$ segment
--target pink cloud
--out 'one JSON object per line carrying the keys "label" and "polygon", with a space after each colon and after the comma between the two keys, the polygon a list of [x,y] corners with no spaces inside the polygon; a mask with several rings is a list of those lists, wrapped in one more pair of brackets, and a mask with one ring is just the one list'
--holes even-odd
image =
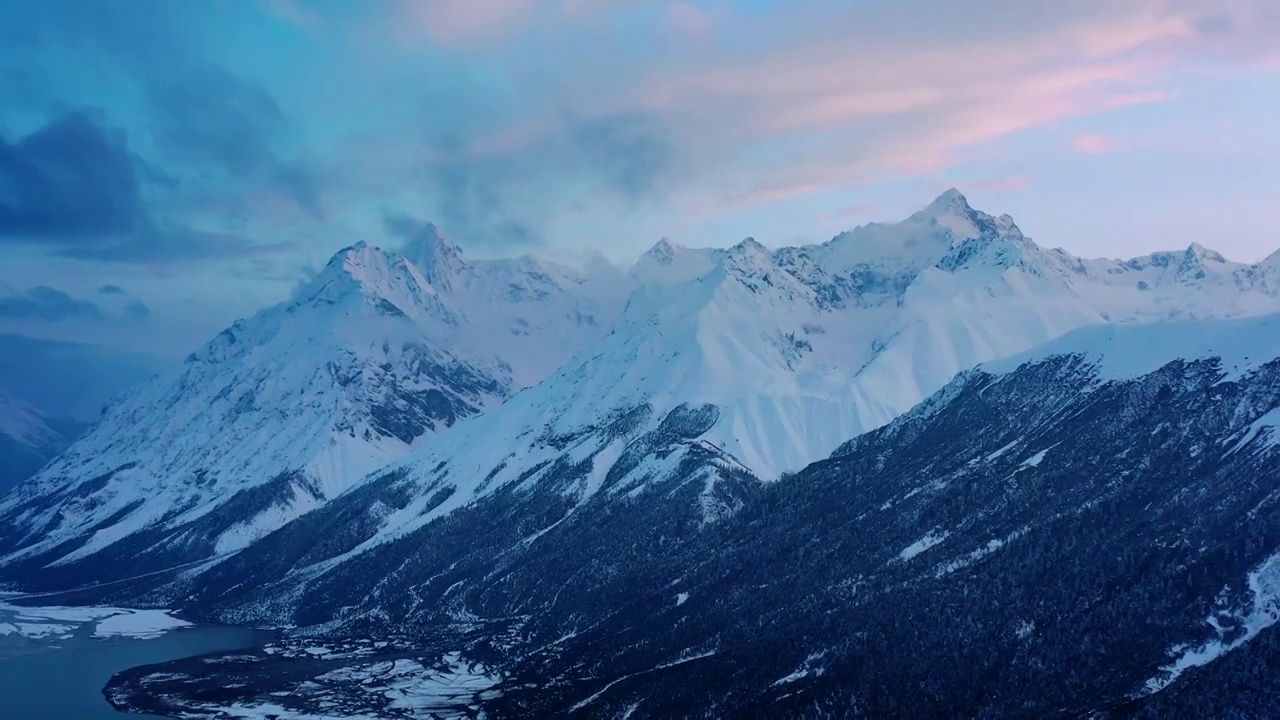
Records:
{"label": "pink cloud", "polygon": [[881,202],[874,200],[859,201],[844,208],[835,211],[820,213],[819,220],[840,220],[859,219],[863,220],[882,215],[885,209]]}
{"label": "pink cloud", "polygon": [[1072,148],[1081,154],[1095,155],[1113,152],[1116,148],[1115,142],[1108,136],[1098,133],[1076,135],[1071,142]]}
{"label": "pink cloud", "polygon": [[676,0],[668,5],[665,12],[665,22],[668,27],[678,32],[693,35],[701,35],[710,32],[713,26],[713,22],[710,13],[682,0]]}
{"label": "pink cloud", "polygon": [[309,32],[314,32],[320,29],[322,22],[320,14],[313,9],[304,4],[303,0],[262,0],[263,5],[268,12],[278,18]]}
{"label": "pink cloud", "polygon": [[[1005,193],[1023,191],[1031,185],[1031,178],[1026,176],[1009,176],[983,179],[960,183],[960,187],[977,192]],[[940,188],[940,192],[947,188]]]}
{"label": "pink cloud", "polygon": [[488,42],[499,39],[518,29],[537,7],[537,0],[399,0],[399,11],[396,15],[397,31],[405,37],[423,37],[438,45],[465,45]]}
{"label": "pink cloud", "polygon": [[[1267,61],[1276,51],[1261,39],[1280,25],[1280,14],[1266,9],[1266,0],[1088,0],[1031,6],[1017,0],[977,0],[963,4],[908,0],[855,9],[827,0],[793,0],[784,12],[727,12],[690,0],[418,0],[418,26],[435,42],[493,39],[524,31],[546,48],[538,58],[510,64],[512,80],[538,89],[516,120],[463,139],[468,150],[493,163],[528,169],[526,151],[562,136],[572,145],[576,124],[595,119],[639,118],[683,164],[669,191],[695,215],[721,214],[858,184],[906,176],[932,178],[1015,133],[1135,106],[1166,102],[1187,73],[1205,73],[1202,59],[1213,56],[1228,73]],[[1080,152],[1110,152],[1115,144],[1104,136],[1071,143]],[[1022,177],[992,180],[992,191],[1015,191],[1030,181]],[[572,25],[573,44],[558,42],[555,34]],[[662,52],[632,41],[648,32]],[[510,62],[496,45],[492,60]],[[575,163],[571,154],[560,154],[556,163]]]}

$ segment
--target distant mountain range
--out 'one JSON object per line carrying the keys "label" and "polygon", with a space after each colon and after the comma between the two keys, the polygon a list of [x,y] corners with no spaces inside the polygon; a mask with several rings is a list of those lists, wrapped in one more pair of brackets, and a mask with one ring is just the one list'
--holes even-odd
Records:
{"label": "distant mountain range", "polygon": [[44,417],[39,411],[10,392],[0,388],[0,492],[6,491],[35,474],[47,463],[67,448],[85,428],[84,424],[71,420],[62,420]]}
{"label": "distant mountain range", "polygon": [[[1236,264],[1201,246],[1127,260],[1086,260],[1035,245],[1008,216],[989,216],[951,190],[900,224],[862,226],[818,246],[769,250],[750,238],[729,249],[687,249],[662,240],[626,273],[603,264],[585,273],[535,259],[469,261],[431,225],[397,254],[357,243],[285,303],[232,326],[171,373],[117,401],[78,443],[0,503],[0,580],[43,591],[78,589],[76,601],[159,604],[224,621],[280,626],[331,639],[397,638],[314,664],[315,673],[280,670],[289,653],[242,655],[229,672],[257,674],[236,702],[252,708],[291,692],[301,713],[386,709],[375,693],[364,706],[297,686],[303,681],[333,689],[383,676],[373,665],[413,655],[418,679],[484,666],[473,697],[448,696],[455,710],[507,716],[861,715],[1135,713],[1270,628],[1280,612],[1280,467],[1276,438],[1280,400],[1280,253],[1257,265]],[[145,708],[201,711],[198,672],[122,679],[118,696]]]}

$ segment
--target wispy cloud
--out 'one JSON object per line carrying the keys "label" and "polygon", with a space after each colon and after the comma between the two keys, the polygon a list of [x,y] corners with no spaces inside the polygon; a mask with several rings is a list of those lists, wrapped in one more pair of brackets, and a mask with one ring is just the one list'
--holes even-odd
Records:
{"label": "wispy cloud", "polygon": [[538,8],[538,0],[399,0],[396,13],[399,27],[407,39],[424,38],[441,45],[463,45],[486,42],[502,38],[517,30]]}
{"label": "wispy cloud", "polygon": [[[75,297],[62,290],[46,285],[38,285],[21,292],[6,291],[0,294],[0,320],[56,322],[71,321],[142,321],[150,317],[151,311],[145,304],[128,296],[126,292],[116,286],[105,286],[98,293],[107,305]],[[102,292],[108,288],[114,288],[108,292]]]}
{"label": "wispy cloud", "polygon": [[0,185],[12,189],[0,203],[0,243],[43,247],[61,256],[130,262],[158,262],[243,255],[268,249],[229,233],[213,233],[196,230],[176,220],[155,216],[145,200],[134,154],[130,151],[125,132],[105,128],[91,111],[69,112],[15,142],[0,137]]}
{"label": "wispy cloud", "polygon": [[[116,210],[113,221],[158,229],[151,237],[183,237],[150,254],[141,241],[119,243],[117,257],[165,257],[234,256],[290,248],[296,231],[319,237],[350,227],[375,228],[386,207],[434,218],[466,244],[493,246],[537,245],[572,228],[624,223],[639,215],[682,218],[734,212],[884,179],[936,176],[982,147],[1029,130],[1066,126],[1072,121],[1173,99],[1187,73],[1257,67],[1274,57],[1280,10],[1266,0],[1098,0],[1032,5],[1016,0],[979,0],[962,4],[917,0],[872,4],[798,0],[784,4],[717,0],[390,0],[358,4],[321,0],[268,0],[216,10],[210,5],[137,0],[125,10],[81,9],[73,0],[50,0],[20,9],[21,24],[57,29],[70,45],[92,49],[130,77],[133,87],[97,124],[128,129],[116,148],[131,155],[132,174],[118,173],[115,202],[83,210]],[[59,250],[88,258],[106,246],[64,240]],[[286,21],[259,24],[249,7]]]}
{"label": "wispy cloud", "polygon": [[831,212],[824,212],[819,215],[819,220],[837,220],[841,221],[856,220],[864,220],[881,215],[885,212],[884,204],[876,200],[864,200]]}
{"label": "wispy cloud", "polygon": [[977,192],[1005,193],[1022,191],[1030,187],[1032,183],[1031,177],[1022,175],[999,177],[973,180],[964,184],[965,187]]}
{"label": "wispy cloud", "polygon": [[36,286],[24,292],[0,297],[0,318],[45,320],[43,321],[59,321],[67,319],[83,319],[96,320],[104,317],[101,308],[93,302],[75,299],[63,291],[47,286]]}
{"label": "wispy cloud", "polygon": [[1117,147],[1115,141],[1108,136],[1100,133],[1089,133],[1075,136],[1071,142],[1072,148],[1081,154],[1093,155],[1106,154],[1114,151]]}
{"label": "wispy cloud", "polygon": [[676,0],[669,3],[665,11],[665,21],[668,27],[675,31],[692,35],[704,35],[712,30],[714,21],[711,13],[684,0]]}
{"label": "wispy cloud", "polygon": [[[729,212],[883,178],[932,175],[956,163],[964,151],[1028,130],[1170,99],[1185,60],[1213,55],[1235,64],[1267,53],[1264,44],[1239,41],[1254,51],[1226,51],[1224,37],[1262,32],[1229,19],[1251,14],[1256,4],[1245,0],[1105,2],[1098,0],[1033,8],[1010,0],[991,0],[954,6],[911,0],[877,8],[843,8],[827,3],[799,0],[784,13],[731,7],[713,17],[703,6],[681,2],[648,4],[659,34],[679,17],[700,37],[665,36],[660,53],[635,51],[637,37],[659,38],[633,28],[625,36],[610,22],[581,23],[559,3],[517,3],[475,7],[470,18],[509,37],[524,34],[539,38],[548,56],[524,68],[495,48],[485,59],[542,92],[520,99],[520,109],[495,127],[452,135],[450,146],[425,153],[446,156],[453,171],[466,166],[468,179],[481,175],[480,187],[500,189],[501,209],[481,195],[450,209],[463,237],[518,208],[523,237],[531,237],[584,202],[603,202],[591,179],[600,166],[586,153],[530,163],[544,149],[575,145],[584,121],[624,117],[661,141],[662,153],[681,160],[650,165],[648,187],[664,190],[656,199],[700,212]],[[615,2],[586,3],[580,13],[638,13],[635,3]],[[574,50],[559,45],[556,38],[572,31]],[[436,188],[442,175],[427,172]],[[558,72],[542,73],[547,62]]]}

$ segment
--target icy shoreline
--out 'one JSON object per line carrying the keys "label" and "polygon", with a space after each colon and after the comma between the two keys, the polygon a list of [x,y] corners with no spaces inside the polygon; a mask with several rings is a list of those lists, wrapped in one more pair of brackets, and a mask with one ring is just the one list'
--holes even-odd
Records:
{"label": "icy shoreline", "polygon": [[44,641],[56,648],[56,642],[84,635],[98,639],[117,638],[150,639],[179,628],[190,627],[192,623],[173,616],[169,611],[160,609],[134,609],[113,607],[25,606],[11,604],[18,596],[0,596],[0,657],[9,654],[4,651],[5,645],[16,641],[27,640]]}

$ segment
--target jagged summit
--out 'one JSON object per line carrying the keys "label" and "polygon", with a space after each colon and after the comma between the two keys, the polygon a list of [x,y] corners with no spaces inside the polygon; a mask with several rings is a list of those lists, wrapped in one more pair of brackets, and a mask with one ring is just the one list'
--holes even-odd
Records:
{"label": "jagged summit", "polygon": [[[826,455],[841,442],[890,421],[968,367],[1018,352],[1087,325],[1253,315],[1280,310],[1278,269],[1222,262],[1201,247],[1128,261],[1089,260],[1038,248],[1007,215],[995,218],[972,208],[959,192],[950,191],[902,222],[862,226],[821,245],[770,251],[750,238],[728,248],[689,248],[661,240],[626,273],[600,278],[537,259],[469,260],[433,226],[412,226],[403,255],[358,243],[339,252],[296,300],[237,324],[210,343],[181,372],[132,395],[38,481],[73,499],[22,518],[24,538],[38,529],[50,539],[37,550],[83,557],[147,527],[145,550],[190,530],[214,544],[182,556],[194,562],[240,546],[351,488],[366,473],[419,449],[417,477],[458,489],[450,504],[554,468],[569,442],[594,453],[623,453],[621,438],[660,432],[664,417],[683,406],[715,406],[698,415],[698,448],[767,480]],[[184,523],[235,509],[235,522],[189,528]],[[588,486],[598,489],[613,462],[605,454]],[[563,458],[568,467],[585,468],[587,454]],[[1206,273],[1177,271],[1187,257]],[[632,417],[625,429],[605,430],[622,416]],[[248,492],[249,507],[230,502]]]}
{"label": "jagged summit", "polygon": [[643,256],[649,258],[653,261],[662,264],[669,264],[675,257],[678,252],[685,248],[672,244],[668,238],[663,237],[651,248]]}
{"label": "jagged summit", "polygon": [[1185,254],[1190,258],[1194,258],[1200,263],[1210,262],[1220,264],[1224,264],[1228,262],[1224,256],[1220,253],[1204,246],[1198,242],[1194,242],[1189,245]]}
{"label": "jagged summit", "polygon": [[941,194],[925,208],[912,215],[906,222],[938,226],[950,231],[953,237],[953,244],[981,236],[984,230],[992,228],[996,222],[994,218],[973,208],[963,194],[953,188]]}
{"label": "jagged summit", "polygon": [[361,242],[336,252],[319,274],[295,292],[290,307],[295,311],[304,306],[334,308],[330,313],[317,315],[313,323],[314,327],[327,326],[332,322],[341,322],[343,308],[348,312],[358,312],[357,305],[367,305],[379,314],[405,315],[426,326],[439,323],[447,327],[456,326],[459,321],[457,305],[439,291],[450,289],[446,282],[441,289],[428,281],[417,266],[398,254]]}
{"label": "jagged summit", "polygon": [[[359,241],[337,252],[316,276],[299,287],[288,301],[233,324],[189,357],[179,369],[139,387],[108,409],[96,427],[31,482],[31,496],[57,488],[69,496],[60,513],[42,515],[48,546],[26,547],[26,552],[88,557],[142,528],[158,548],[165,538],[199,537],[183,545],[186,558],[198,561],[243,547],[297,516],[326,503],[373,470],[403,456],[455,422],[494,408],[519,388],[533,384],[608,331],[614,319],[610,300],[599,301],[565,269],[530,258],[467,263],[434,226],[423,226],[402,249],[413,258]],[[110,533],[90,529],[106,521]]]}
{"label": "jagged summit", "polygon": [[942,193],[929,204],[922,212],[934,216],[952,213],[961,214],[968,214],[974,212],[966,197],[956,188],[952,187]]}
{"label": "jagged summit", "polygon": [[467,265],[460,248],[446,238],[434,223],[426,223],[414,234],[409,238],[401,249],[401,254],[416,266],[428,283],[440,289],[450,289],[455,278]]}
{"label": "jagged summit", "polygon": [[713,269],[725,251],[717,248],[689,248],[671,241],[664,237],[639,258],[627,274],[632,282],[641,285],[654,283],[667,284],[686,282],[702,276]]}

